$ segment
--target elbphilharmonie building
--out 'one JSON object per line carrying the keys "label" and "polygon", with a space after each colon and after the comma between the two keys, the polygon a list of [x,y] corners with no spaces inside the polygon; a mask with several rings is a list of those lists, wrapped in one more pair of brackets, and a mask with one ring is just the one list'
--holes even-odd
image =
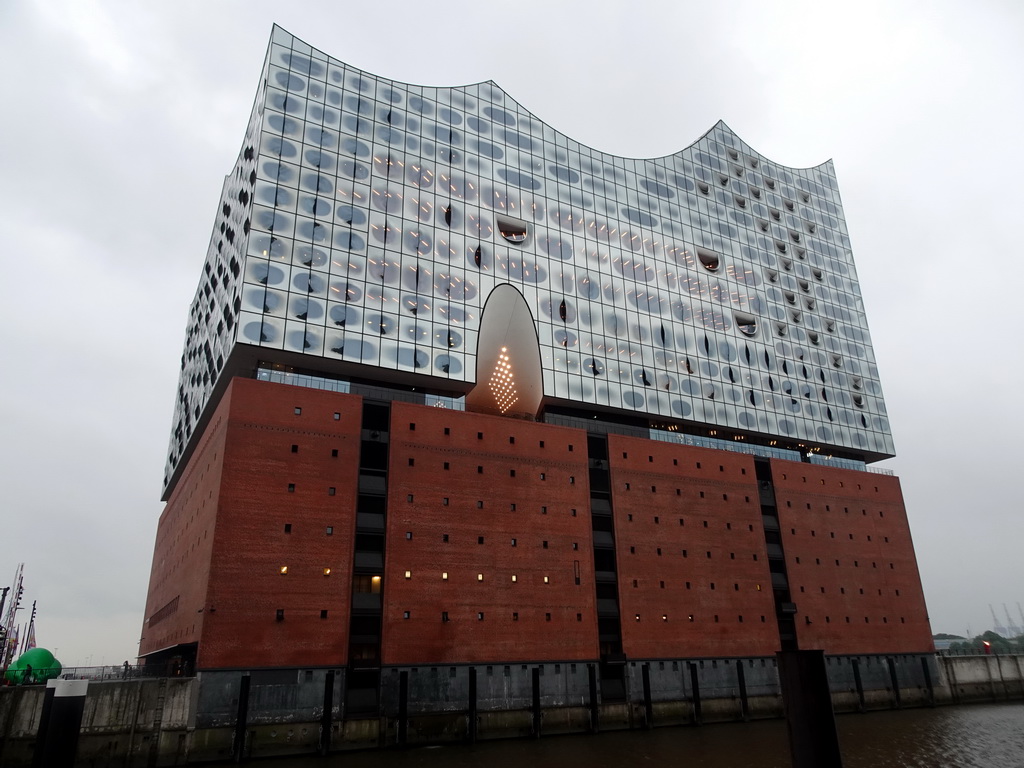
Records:
{"label": "elbphilharmonie building", "polygon": [[645,160],[615,156],[583,145],[537,118],[493,82],[432,88],[380,78],[325,55],[275,26],[238,158],[228,175],[188,322],[141,653],[149,661],[182,659],[202,670],[304,666],[341,669],[351,706],[385,706],[388,671],[418,664],[450,664],[453,680],[474,664],[541,663],[594,665],[607,701],[631,697],[633,660],[768,658],[782,646],[818,647],[835,656],[930,652],[930,632],[898,480],[867,465],[895,453],[833,165],[788,168],[756,152],[721,122],[673,155]]}

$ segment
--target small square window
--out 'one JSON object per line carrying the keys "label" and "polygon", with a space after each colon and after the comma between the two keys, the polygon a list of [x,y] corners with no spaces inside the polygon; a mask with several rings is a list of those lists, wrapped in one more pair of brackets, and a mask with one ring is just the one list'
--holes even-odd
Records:
{"label": "small square window", "polygon": [[543,440],[539,441],[539,446],[540,448],[544,448],[545,446],[545,444]]}
{"label": "small square window", "polygon": [[287,487],[287,489],[289,493],[293,493],[295,490],[295,484],[293,483],[289,483]]}
{"label": "small square window", "polygon": [[516,511],[517,507],[516,508],[516,503],[512,502],[514,503],[510,503],[510,511]]}
{"label": "small square window", "polygon": [[510,469],[509,473],[510,477],[515,477],[516,475],[516,470],[514,469]]}
{"label": "small square window", "polygon": [[484,503],[482,500],[478,500],[476,504],[477,509],[481,509],[484,507]]}
{"label": "small square window", "polygon": [[444,434],[446,435],[450,435],[450,428],[448,427],[444,427]]}
{"label": "small square window", "polygon": [[335,412],[333,415],[333,419],[337,421],[338,420],[340,420],[340,414],[339,412]]}
{"label": "small square window", "polygon": [[442,534],[442,542],[445,543],[449,543],[449,534],[445,533],[446,534]]}
{"label": "small square window", "polygon": [[415,462],[415,459],[411,457],[409,458],[408,459],[408,466],[414,466]]}
{"label": "small square window", "polygon": [[517,621],[519,620],[519,616],[518,612],[513,612],[512,615],[512,619],[513,621]]}
{"label": "small square window", "polygon": [[294,414],[297,415],[301,415],[302,410],[301,407],[294,407]]}
{"label": "small square window", "polygon": [[288,523],[284,525],[284,532],[287,533],[291,533],[292,529],[292,524]]}
{"label": "small square window", "polygon": [[548,622],[552,621],[551,620],[551,616],[552,616],[550,612],[546,612],[545,615],[545,620]]}
{"label": "small square window", "polygon": [[448,506],[449,504],[449,497],[443,497],[442,501],[442,505],[444,506]]}
{"label": "small square window", "polygon": [[411,570],[407,570],[403,573],[406,580],[411,579],[412,575],[412,574]]}
{"label": "small square window", "polygon": [[483,621],[484,619],[484,613],[482,612],[478,612],[477,617],[478,621]]}
{"label": "small square window", "polygon": [[279,571],[280,575],[286,575],[288,572],[288,565],[286,565],[280,566]]}
{"label": "small square window", "polygon": [[572,510],[571,508],[571,515],[572,517],[576,517],[577,515],[577,509],[573,508]]}
{"label": "small square window", "polygon": [[[577,620],[578,622],[582,622],[582,616],[581,612],[576,614]],[[575,670],[575,665],[572,665],[573,669],[574,672]]]}
{"label": "small square window", "polygon": [[410,423],[409,426],[409,431],[415,431],[416,427],[416,424],[414,423]]}
{"label": "small square window", "polygon": [[406,620],[410,618],[410,611],[403,611],[403,619],[407,619]]}
{"label": "small square window", "polygon": [[573,542],[572,547],[574,551],[577,551],[578,549],[578,542]]}
{"label": "small square window", "polygon": [[480,545],[484,544],[485,539],[484,536],[478,536],[478,544]]}
{"label": "small square window", "polygon": [[329,487],[328,491],[328,495],[331,496],[335,496],[336,494],[336,488],[334,487]]}
{"label": "small square window", "polygon": [[449,615],[447,611],[443,611],[442,614],[442,622],[448,622],[449,620]]}
{"label": "small square window", "polygon": [[511,545],[512,547],[516,547],[517,545],[517,540],[516,538],[512,538],[511,541]]}
{"label": "small square window", "polygon": [[548,549],[549,547],[549,543],[547,540],[543,540],[542,542],[542,546],[544,549]]}
{"label": "small square window", "polygon": [[515,438],[514,436],[510,436],[509,439],[509,444],[515,444]]}
{"label": "small square window", "polygon": [[339,454],[338,449],[332,449],[331,452],[331,456],[336,458]]}
{"label": "small square window", "polygon": [[276,609],[276,621],[280,622],[284,620],[285,614],[284,609]]}
{"label": "small square window", "polygon": [[477,468],[477,472],[478,474],[482,474],[483,472],[483,466],[478,465]]}
{"label": "small square window", "polygon": [[483,438],[483,432],[478,432],[477,435],[478,440],[482,440]]}
{"label": "small square window", "polygon": [[413,536],[412,532],[410,531],[406,531],[405,536],[406,540],[412,540]]}
{"label": "small square window", "polygon": [[540,480],[545,480],[546,478],[546,473],[542,473],[544,472],[540,473]]}
{"label": "small square window", "polygon": [[324,609],[323,608],[320,612],[320,619],[324,619],[328,618],[328,610]]}
{"label": "small square window", "polygon": [[414,500],[414,495],[412,494],[407,494],[407,502],[411,504]]}
{"label": "small square window", "polygon": [[548,513],[548,509],[546,505],[542,505],[541,508],[541,513],[546,515]]}
{"label": "small square window", "polygon": [[296,444],[292,444],[291,447],[291,453],[298,453],[298,445]]}
{"label": "small square window", "polygon": [[333,526],[327,526],[326,529],[326,535],[333,535]]}

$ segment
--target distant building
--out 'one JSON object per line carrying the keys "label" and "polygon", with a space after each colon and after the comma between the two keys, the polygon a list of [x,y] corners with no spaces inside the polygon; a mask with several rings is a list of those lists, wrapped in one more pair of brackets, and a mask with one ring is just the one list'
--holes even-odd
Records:
{"label": "distant building", "polygon": [[647,160],[616,157],[581,145],[534,117],[492,82],[449,88],[412,86],[357,71],[275,28],[241,151],[228,177],[188,324],[140,654],[150,664],[181,663],[201,670],[314,667],[343,669],[348,704],[372,707],[389,671],[414,666],[501,665],[513,677],[532,664],[594,663],[606,700],[628,696],[633,660],[765,658],[784,647],[822,648],[830,655],[930,653],[933,646],[899,481],[866,465],[894,452],[832,162],[804,170],[784,167],[754,152],[722,123],[675,155]]}

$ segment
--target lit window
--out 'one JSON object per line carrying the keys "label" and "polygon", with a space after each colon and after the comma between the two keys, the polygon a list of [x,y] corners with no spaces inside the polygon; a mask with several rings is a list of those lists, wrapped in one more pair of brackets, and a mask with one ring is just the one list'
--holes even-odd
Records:
{"label": "lit window", "polygon": [[328,577],[331,573],[331,568],[329,567],[324,567],[323,570],[323,575]]}
{"label": "lit window", "polygon": [[512,582],[517,582],[517,576],[516,574],[512,574],[511,579]]}
{"label": "lit window", "polygon": [[287,574],[288,572],[288,566],[284,565],[285,566],[281,566],[279,570],[280,574]]}
{"label": "lit window", "polygon": [[[404,575],[406,579],[411,579],[411,570],[406,570]],[[379,577],[374,577],[375,579],[379,579]]]}
{"label": "lit window", "polygon": [[482,573],[478,573],[477,576],[477,580],[478,582],[482,582],[484,578],[483,574]]}
{"label": "lit window", "polygon": [[448,574],[447,572],[443,572],[441,577],[443,578],[441,579],[447,581],[448,579]]}

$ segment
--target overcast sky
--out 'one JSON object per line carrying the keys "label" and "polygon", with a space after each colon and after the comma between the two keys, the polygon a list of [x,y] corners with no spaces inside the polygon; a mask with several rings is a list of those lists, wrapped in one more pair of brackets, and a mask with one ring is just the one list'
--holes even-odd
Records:
{"label": "overcast sky", "polygon": [[113,2],[8,0],[0,5],[0,47],[7,62],[0,136],[0,234],[3,283],[0,472],[0,587],[9,583],[18,562],[25,562],[27,601],[39,600],[38,640],[67,664],[134,660],[142,621],[186,317],[203,264],[223,179],[240,149],[273,22],[328,54],[379,75],[413,83],[448,86],[492,79],[537,116],[571,137],[604,151],[635,157],[661,156],[685,148],[722,118],[756,150],[779,163],[800,167],[835,161],[898,455],[885,464],[901,477],[934,632],[990,629],[989,602],[1023,623],[1016,604],[1024,601],[1024,520],[1021,500],[1024,258],[1019,234],[1024,195],[1024,4],[1017,2],[737,2],[529,0],[514,3],[462,2]]}

